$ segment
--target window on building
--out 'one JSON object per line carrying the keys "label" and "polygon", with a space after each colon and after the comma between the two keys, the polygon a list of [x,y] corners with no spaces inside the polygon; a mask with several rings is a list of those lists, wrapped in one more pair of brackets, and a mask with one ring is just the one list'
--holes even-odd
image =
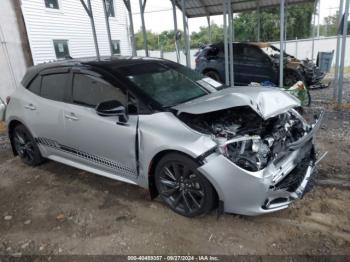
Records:
{"label": "window on building", "polygon": [[120,102],[126,106],[126,96],[122,90],[110,84],[104,80],[94,76],[81,74],[75,74],[73,82],[73,102],[80,105],[91,107],[96,107],[99,103],[111,100],[116,100]]}
{"label": "window on building", "polygon": [[56,57],[57,59],[62,58],[66,58],[70,56],[69,51],[68,45],[68,41],[66,40],[53,40],[55,52],[56,53]]}
{"label": "window on building", "polygon": [[114,1],[115,0],[105,0],[106,9],[108,14],[109,14],[110,17],[115,17]]}
{"label": "window on building", "polygon": [[120,40],[112,40],[112,54],[121,54],[120,47]]}
{"label": "window on building", "polygon": [[69,78],[69,74],[67,73],[59,73],[61,74],[56,74],[44,75],[42,78],[41,92],[41,96],[45,98],[57,101],[64,101],[65,95],[65,90],[66,90]]}
{"label": "window on building", "polygon": [[45,4],[46,8],[56,9],[60,9],[59,8],[58,0],[45,0]]}

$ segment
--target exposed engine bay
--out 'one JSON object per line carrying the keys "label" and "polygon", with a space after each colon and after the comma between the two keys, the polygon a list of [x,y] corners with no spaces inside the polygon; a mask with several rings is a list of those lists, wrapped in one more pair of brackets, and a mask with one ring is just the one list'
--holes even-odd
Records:
{"label": "exposed engine bay", "polygon": [[197,115],[184,113],[180,115],[180,119],[192,128],[202,133],[212,135],[214,140],[218,143],[219,150],[234,163],[244,169],[250,171],[255,172],[263,169],[272,161],[278,159],[283,152],[288,151],[288,145],[297,141],[307,134],[311,127],[305,121],[297,111],[293,109],[269,119],[265,120],[248,106],[243,106]]}

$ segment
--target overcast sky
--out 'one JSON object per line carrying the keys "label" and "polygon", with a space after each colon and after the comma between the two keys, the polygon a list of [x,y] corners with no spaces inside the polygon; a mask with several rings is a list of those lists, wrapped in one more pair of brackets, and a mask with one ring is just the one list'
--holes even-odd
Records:
{"label": "overcast sky", "polygon": [[[165,30],[169,30],[174,28],[171,7],[172,9],[171,0],[147,0],[145,17],[145,21],[147,30],[151,30],[155,32],[159,33]],[[320,0],[321,6],[321,23],[323,22],[323,18],[330,15],[334,14],[338,10],[339,4],[339,0]],[[141,22],[140,15],[139,0],[131,0],[132,6],[132,10],[133,14],[135,31],[136,33],[141,27]],[[190,32],[199,31],[199,26],[206,26],[207,22],[206,18],[190,18],[189,21],[189,26]],[[223,21],[222,16],[214,16],[210,19],[217,24],[222,25]],[[179,29],[182,29],[182,13],[177,9],[178,25]]]}

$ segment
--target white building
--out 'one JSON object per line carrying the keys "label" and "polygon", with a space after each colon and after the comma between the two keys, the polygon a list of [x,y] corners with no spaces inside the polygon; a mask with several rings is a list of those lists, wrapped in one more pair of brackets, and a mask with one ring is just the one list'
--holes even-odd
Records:
{"label": "white building", "polygon": [[0,74],[0,98],[4,101],[15,89],[19,84],[28,66],[32,65],[31,57],[27,39],[26,32],[20,7],[17,0],[0,0]]}
{"label": "white building", "polygon": [[[69,56],[74,58],[96,56],[92,30],[90,19],[83,6],[80,0],[21,0],[21,7],[27,31],[30,48],[34,64],[50,61]],[[122,0],[106,0],[107,4],[111,4],[111,17],[109,17],[112,43],[114,47],[112,51],[114,54],[131,55],[131,49],[130,38],[128,34],[128,20],[127,11]],[[111,49],[109,44],[103,4],[104,0],[91,0],[92,10],[94,18],[99,49],[101,56],[107,55],[111,55]]]}

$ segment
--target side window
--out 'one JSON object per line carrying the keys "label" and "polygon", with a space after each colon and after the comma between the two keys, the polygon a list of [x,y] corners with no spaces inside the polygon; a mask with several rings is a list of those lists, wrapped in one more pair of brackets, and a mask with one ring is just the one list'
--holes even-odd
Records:
{"label": "side window", "polygon": [[44,75],[42,78],[41,92],[41,96],[48,99],[59,101],[64,101],[65,99],[65,91],[69,82],[69,74],[67,73],[59,73],[61,74],[56,74]]}
{"label": "side window", "polygon": [[99,103],[110,100],[117,100],[126,106],[126,96],[122,90],[110,84],[104,80],[100,78],[94,76],[76,73],[74,76],[73,83],[73,102],[77,104],[92,107],[96,107]]}
{"label": "side window", "polygon": [[28,87],[28,90],[35,94],[40,95],[40,90],[41,80],[41,76],[38,76],[33,80],[32,81]]}
{"label": "side window", "polygon": [[258,48],[252,47],[245,47],[244,50],[244,56],[247,60],[255,63],[258,62],[263,62],[263,59],[264,57],[262,53]]}

